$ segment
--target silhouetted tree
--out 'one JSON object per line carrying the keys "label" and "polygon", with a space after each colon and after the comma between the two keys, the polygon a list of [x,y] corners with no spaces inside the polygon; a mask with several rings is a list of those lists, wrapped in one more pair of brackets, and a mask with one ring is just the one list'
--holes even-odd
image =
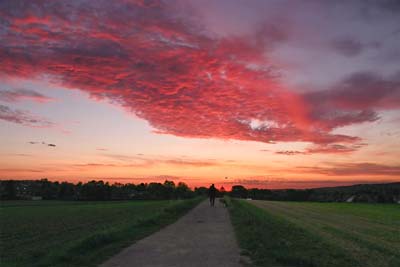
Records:
{"label": "silhouetted tree", "polygon": [[194,195],[193,193],[189,188],[184,182],[179,182],[176,188],[176,196],[181,199],[193,197]]}
{"label": "silhouetted tree", "polygon": [[75,199],[75,188],[74,184],[66,182],[62,182],[59,186],[57,197],[58,199],[69,200]]}
{"label": "silhouetted tree", "polygon": [[233,188],[232,189],[230,194],[232,197],[243,198],[247,198],[247,190],[244,186],[240,185],[235,185],[231,187]]}
{"label": "silhouetted tree", "polygon": [[15,181],[11,180],[5,180],[7,181],[2,181],[0,189],[1,189],[1,199],[9,200],[16,199],[16,185]]}
{"label": "silhouetted tree", "polygon": [[196,195],[202,195],[204,196],[208,194],[208,188],[204,187],[195,187],[194,191]]}
{"label": "silhouetted tree", "polygon": [[218,195],[216,196],[220,197],[223,197],[226,193],[226,191],[224,187],[222,185],[218,191]]}
{"label": "silhouetted tree", "polygon": [[172,181],[168,181],[167,179],[164,183],[165,190],[166,196],[167,199],[171,199],[175,197],[175,193],[176,187],[174,182]]}

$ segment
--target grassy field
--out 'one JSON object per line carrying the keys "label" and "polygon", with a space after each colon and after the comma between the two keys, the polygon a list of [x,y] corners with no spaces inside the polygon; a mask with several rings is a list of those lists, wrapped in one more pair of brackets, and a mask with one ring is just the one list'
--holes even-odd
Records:
{"label": "grassy field", "polygon": [[307,266],[326,267],[395,267],[400,266],[400,205],[382,204],[328,203],[256,201],[232,200],[230,206],[231,217],[241,246],[252,259],[254,264],[260,266]]}
{"label": "grassy field", "polygon": [[0,266],[14,267],[21,266],[95,266],[117,252],[122,248],[172,222],[199,203],[200,199],[190,200],[162,201],[86,202],[38,201],[22,201],[2,202],[0,206]]}

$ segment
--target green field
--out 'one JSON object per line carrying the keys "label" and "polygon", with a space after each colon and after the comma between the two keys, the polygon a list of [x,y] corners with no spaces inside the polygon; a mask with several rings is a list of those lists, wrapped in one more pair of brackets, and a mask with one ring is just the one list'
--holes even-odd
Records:
{"label": "green field", "polygon": [[309,202],[284,202],[231,200],[230,205],[231,218],[241,246],[246,254],[251,257],[255,265],[264,266],[290,266],[343,267],[400,267],[400,205],[392,204],[321,203]]}
{"label": "green field", "polygon": [[47,201],[5,201],[0,204],[0,253],[1,258],[0,265],[5,267],[22,266],[95,266],[124,247],[172,222],[199,203],[200,199],[190,200],[152,201],[79,202]]}

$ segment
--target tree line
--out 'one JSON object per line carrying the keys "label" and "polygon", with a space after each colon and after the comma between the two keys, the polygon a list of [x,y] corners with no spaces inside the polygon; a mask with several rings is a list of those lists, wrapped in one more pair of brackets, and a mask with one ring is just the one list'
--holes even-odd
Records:
{"label": "tree line", "polygon": [[0,199],[5,200],[32,199],[57,200],[119,200],[140,199],[144,200],[179,199],[185,199],[207,194],[208,190],[204,187],[195,188],[193,191],[185,183],[181,182],[176,184],[172,181],[167,180],[163,183],[145,183],[135,184],[129,183],[125,184],[119,183],[115,183],[111,184],[103,181],[91,181],[84,183],[80,182],[76,184],[68,182],[53,182],[45,179],[39,180],[6,180],[0,181]]}
{"label": "tree line", "polygon": [[[185,199],[208,194],[208,188],[204,187],[197,187],[193,190],[189,188],[187,184],[180,182],[176,184],[172,181],[167,180],[163,183],[155,183],[157,182],[134,184],[110,183],[102,181],[91,181],[84,183],[80,182],[76,184],[68,182],[53,182],[46,179],[39,180],[4,180],[0,181],[0,200],[36,199],[53,200],[128,200],[132,199],[147,200]],[[366,184],[347,186],[325,188],[305,189],[285,189],[275,190],[254,188],[248,189],[241,185],[233,185],[230,192],[225,192],[223,187],[217,190],[217,198],[227,194],[232,197],[239,198],[246,198],[262,200],[287,201],[307,201],[330,202],[358,202],[381,203],[400,203],[400,183],[390,183],[386,184]]]}
{"label": "tree line", "polygon": [[256,188],[248,189],[241,185],[235,185],[229,193],[230,197],[255,199],[262,200],[285,201],[307,201],[330,202],[354,202],[377,203],[400,203],[400,183],[389,183],[385,184],[361,184],[357,185],[309,189],[282,189],[278,190],[260,189]]}

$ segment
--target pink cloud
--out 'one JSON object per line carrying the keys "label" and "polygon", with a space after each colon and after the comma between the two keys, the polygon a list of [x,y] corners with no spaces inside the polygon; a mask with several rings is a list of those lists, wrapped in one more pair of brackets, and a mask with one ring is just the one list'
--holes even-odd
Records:
{"label": "pink cloud", "polygon": [[339,154],[350,153],[356,151],[367,144],[363,143],[359,143],[343,145],[341,144],[336,144],[332,143],[334,144],[320,144],[312,145],[307,148],[303,151],[292,150],[280,151],[276,151],[275,154],[282,155],[286,155],[290,156],[295,155],[303,155],[318,154],[322,153],[327,154]]}
{"label": "pink cloud", "polygon": [[43,103],[49,102],[54,100],[55,99],[45,96],[38,92],[32,90],[20,88],[21,89],[7,90],[0,91],[0,99],[1,101],[10,102],[16,102],[24,100],[31,100],[36,102]]}
{"label": "pink cloud", "polygon": [[300,151],[290,150],[287,150],[283,151],[276,151],[275,154],[282,155],[290,155],[288,156],[297,155],[305,155],[308,153],[306,152]]}
{"label": "pink cloud", "polygon": [[310,113],[313,119],[319,124],[328,129],[332,129],[336,127],[365,122],[372,122],[378,120],[379,116],[376,110],[387,110],[400,109],[400,80],[398,76],[388,77],[381,77],[376,74],[368,72],[358,72],[350,75],[345,79],[332,86],[329,90],[319,91],[308,93],[303,96],[306,101],[311,104],[312,108]]}
{"label": "pink cloud", "polygon": [[391,165],[379,164],[364,162],[362,163],[345,163],[339,164],[341,163],[331,164],[330,166],[322,167],[298,167],[299,171],[302,171],[308,173],[315,173],[328,175],[339,176],[356,176],[360,175],[377,176],[391,176],[400,177],[400,165]]}
{"label": "pink cloud", "polygon": [[177,166],[185,168],[186,167],[190,168],[197,167],[201,167],[220,166],[224,164],[213,160],[196,160],[172,158],[163,159],[151,158],[144,158],[132,156],[133,157],[127,156],[123,158],[119,157],[121,156],[116,157],[116,155],[111,155],[110,158],[114,158],[123,162],[103,163],[87,163],[73,164],[72,167],[85,168],[110,167],[122,168],[143,167],[148,167],[161,164],[164,165]]}
{"label": "pink cloud", "polygon": [[[383,97],[379,103],[364,98],[359,102],[355,96],[349,100],[341,96],[346,94],[341,86],[330,91],[302,95],[284,87],[266,52],[268,43],[263,41],[254,42],[256,36],[210,37],[200,25],[176,15],[173,9],[162,2],[122,1],[117,4],[102,2],[98,4],[84,0],[81,4],[64,5],[59,2],[42,3],[28,3],[22,8],[10,2],[8,8],[0,13],[8,25],[2,37],[5,41],[0,44],[0,72],[4,75],[24,78],[45,75],[51,77],[52,81],[68,88],[78,88],[91,94],[94,99],[101,100],[106,99],[118,104],[150,123],[156,133],[187,137],[247,140],[269,143],[277,141],[304,141],[311,142],[326,149],[320,149],[318,153],[329,152],[336,147],[354,144],[360,141],[358,137],[330,133],[334,128],[358,123],[375,121],[379,117],[373,108],[390,107],[396,104]],[[285,32],[275,27],[270,29],[265,29],[257,34],[269,34],[272,30],[280,41],[286,39]],[[354,76],[352,81],[365,87],[373,94],[375,86],[361,83]],[[377,81],[376,86],[390,87],[390,83]],[[356,86],[352,86],[352,92],[357,92]],[[344,149],[335,149],[341,152],[349,152]]]}
{"label": "pink cloud", "polygon": [[9,107],[4,105],[0,105],[0,120],[2,120],[22,125],[37,128],[50,128],[55,126],[55,123],[52,122],[47,120],[47,119],[36,116],[27,111],[21,110],[16,109],[16,110],[12,109]]}
{"label": "pink cloud", "polygon": [[350,153],[356,151],[362,147],[366,145],[367,144],[361,143],[357,143],[355,144],[345,145],[337,144],[317,145],[312,146],[306,149],[305,154],[312,154],[321,153],[336,154],[341,153],[339,154],[346,153]]}

